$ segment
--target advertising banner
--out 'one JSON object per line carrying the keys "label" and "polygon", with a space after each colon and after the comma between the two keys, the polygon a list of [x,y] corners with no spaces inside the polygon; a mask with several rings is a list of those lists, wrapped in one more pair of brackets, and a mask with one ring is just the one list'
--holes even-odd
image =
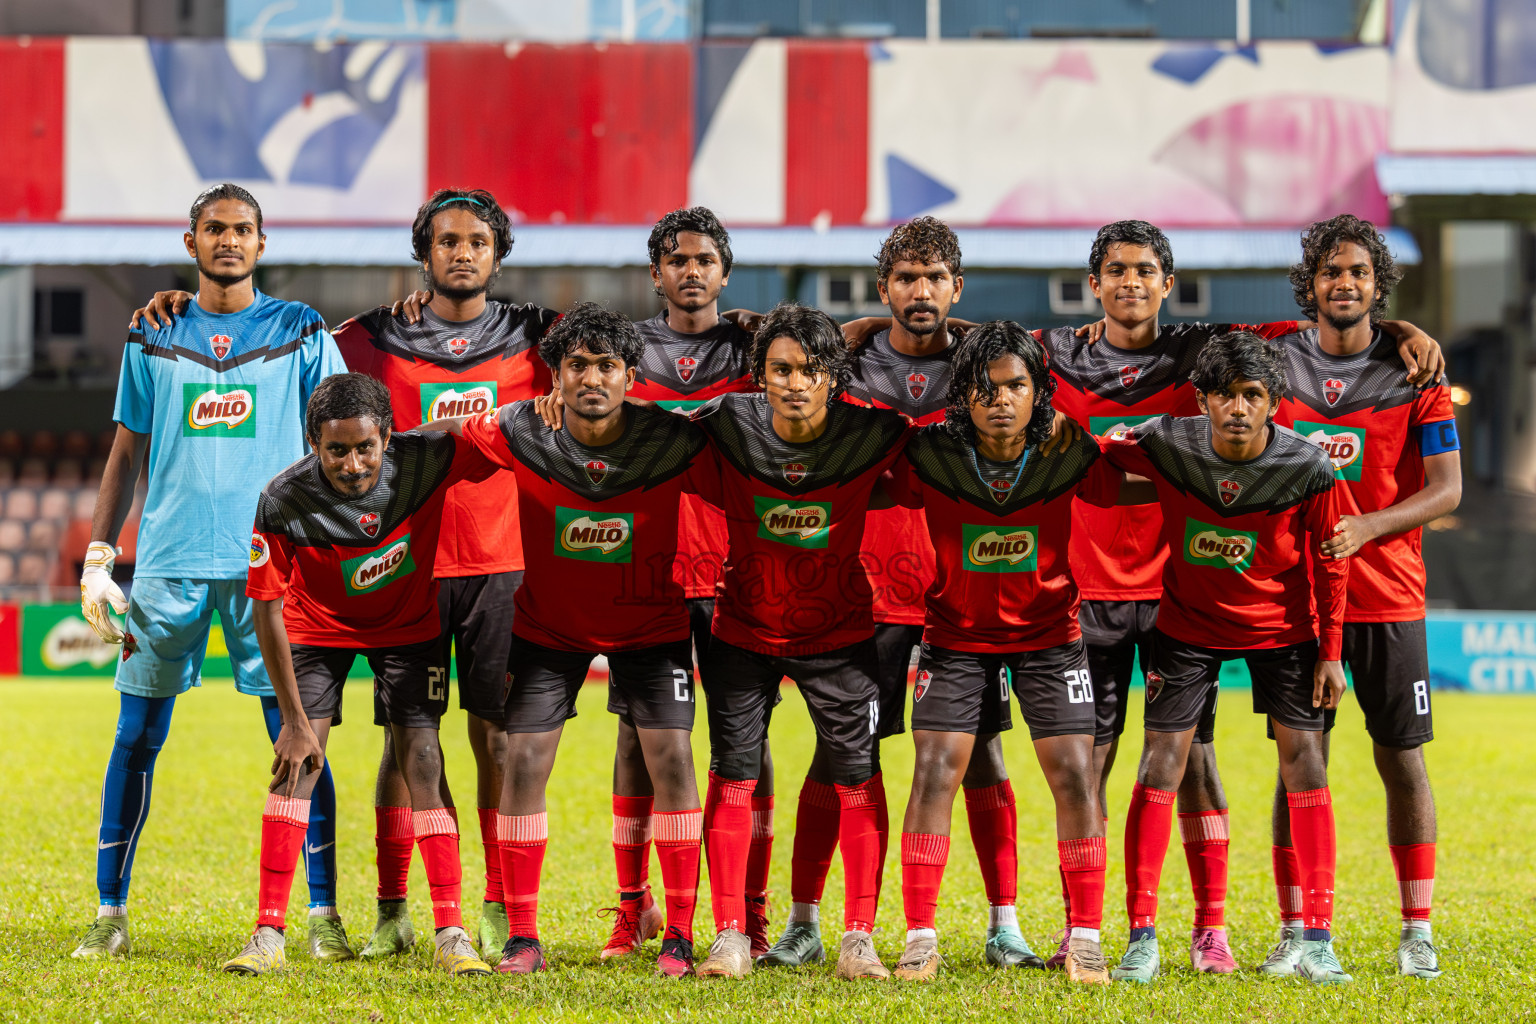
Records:
{"label": "advertising banner", "polygon": [[[121,657],[123,647],[102,642],[84,618],[77,603],[30,605],[22,609],[20,670],[23,674],[43,676],[113,676],[117,660]],[[211,625],[207,653],[201,671],[210,678],[231,678],[232,673],[224,636],[216,619]],[[4,671],[4,618],[0,615],[0,672]]]}

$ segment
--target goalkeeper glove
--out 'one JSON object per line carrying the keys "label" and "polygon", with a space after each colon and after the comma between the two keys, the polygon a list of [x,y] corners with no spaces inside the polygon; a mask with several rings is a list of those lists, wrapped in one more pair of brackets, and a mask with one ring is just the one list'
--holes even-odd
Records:
{"label": "goalkeeper glove", "polygon": [[119,615],[124,614],[128,607],[128,602],[118,585],[111,579],[116,551],[112,545],[97,541],[88,546],[80,584],[82,611],[89,624],[103,641],[109,643],[123,643],[124,635],[109,613],[108,606]]}

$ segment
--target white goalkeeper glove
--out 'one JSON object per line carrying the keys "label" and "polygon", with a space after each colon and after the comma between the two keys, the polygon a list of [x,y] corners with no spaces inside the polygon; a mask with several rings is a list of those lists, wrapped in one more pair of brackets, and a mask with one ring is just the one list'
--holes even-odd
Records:
{"label": "white goalkeeper glove", "polygon": [[80,584],[82,611],[89,624],[104,642],[117,644],[123,642],[124,634],[109,614],[108,606],[119,615],[125,614],[129,603],[111,575],[117,550],[112,546],[103,542],[93,542],[88,546]]}

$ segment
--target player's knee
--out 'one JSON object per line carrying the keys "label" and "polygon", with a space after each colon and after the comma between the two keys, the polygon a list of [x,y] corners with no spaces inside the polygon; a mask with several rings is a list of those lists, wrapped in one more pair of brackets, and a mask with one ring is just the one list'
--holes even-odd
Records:
{"label": "player's knee", "polygon": [[636,730],[632,721],[622,715],[617,733],[615,754],[616,760],[628,762],[633,764],[644,763],[644,753]]}
{"label": "player's knee", "polygon": [[1180,749],[1179,734],[1171,733],[1148,732],[1138,773],[1138,779],[1143,785],[1158,789],[1171,790],[1177,789],[1183,774],[1186,758]]}
{"label": "player's knee", "polygon": [[1378,743],[1373,746],[1376,767],[1385,787],[1398,792],[1413,793],[1430,788],[1421,746],[1403,747],[1390,747]]}
{"label": "player's knee", "polygon": [[136,772],[149,771],[167,738],[174,698],[145,698],[124,694],[121,701],[111,758],[113,766]]}
{"label": "player's knee", "polygon": [[978,742],[973,746],[963,783],[966,788],[983,788],[998,785],[1007,780],[1006,764],[1003,758],[1000,738],[995,734],[985,738],[978,737]]}

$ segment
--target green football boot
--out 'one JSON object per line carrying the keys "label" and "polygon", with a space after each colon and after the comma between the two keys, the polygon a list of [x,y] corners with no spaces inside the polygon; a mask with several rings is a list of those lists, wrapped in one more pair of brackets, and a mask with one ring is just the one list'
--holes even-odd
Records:
{"label": "green football boot", "polygon": [[1005,925],[988,927],[985,948],[985,959],[989,964],[1000,967],[1022,967],[1044,969],[1046,962],[1031,949],[1017,925]]}
{"label": "green football boot", "polygon": [[1438,978],[1442,973],[1438,966],[1437,951],[1428,933],[1418,929],[1404,929],[1401,934],[1400,942],[1397,952],[1397,960],[1399,971],[1402,975],[1430,979]]}
{"label": "green football boot", "polygon": [[1331,939],[1301,940],[1301,954],[1296,967],[1297,973],[1313,983],[1330,985],[1350,983],[1353,979],[1343,969],[1334,952]]}
{"label": "green football boot", "polygon": [[502,951],[509,937],[509,928],[506,910],[503,903],[487,901],[483,903],[482,912],[477,931],[477,939],[482,959],[488,964],[493,966],[500,960]]}
{"label": "green football boot", "polygon": [[758,957],[756,962],[763,966],[781,966],[796,967],[811,963],[822,962],[825,958],[824,948],[819,929],[819,922],[790,922],[779,940],[765,953]]}
{"label": "green football boot", "polygon": [[1301,928],[1286,926],[1282,926],[1278,943],[1256,970],[1270,976],[1281,977],[1294,976],[1301,952]]}
{"label": "green football boot", "polygon": [[1114,980],[1149,984],[1160,974],[1160,956],[1157,937],[1152,935],[1131,942],[1118,966],[1114,970],[1111,976]]}
{"label": "green football boot", "polygon": [[411,951],[415,947],[416,938],[405,902],[399,901],[381,901],[378,905],[378,917],[374,933],[360,955],[365,959],[370,959],[403,954]]}
{"label": "green football boot", "polygon": [[308,945],[311,956],[318,961],[327,962],[340,962],[356,959],[356,954],[351,948],[343,925],[339,917],[317,915],[308,917]]}
{"label": "green football boot", "polygon": [[115,916],[100,916],[95,919],[77,948],[72,953],[73,958],[106,958],[126,956],[131,952],[131,945],[127,915]]}

